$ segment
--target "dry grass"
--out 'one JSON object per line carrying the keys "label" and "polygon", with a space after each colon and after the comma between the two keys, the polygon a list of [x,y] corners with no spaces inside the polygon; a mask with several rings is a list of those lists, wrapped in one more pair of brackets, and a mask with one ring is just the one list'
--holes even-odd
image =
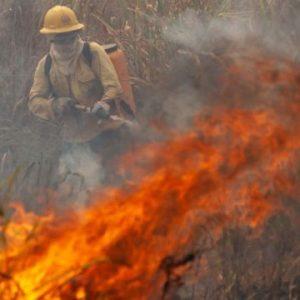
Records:
{"label": "dry grass", "polygon": [[[264,31],[271,35],[275,34],[281,37],[280,41],[296,59],[298,54],[300,41],[299,22],[296,17],[299,12],[299,0],[256,0],[252,1],[244,0],[117,0],[110,1],[84,0],[55,1],[51,0],[1,0],[0,15],[0,41],[2,46],[0,53],[0,154],[13,148],[17,156],[14,166],[21,166],[21,170],[10,178],[2,189],[2,197],[11,198],[12,182],[19,180],[24,186],[28,185],[27,177],[38,186],[47,186],[51,180],[51,171],[49,167],[58,154],[60,144],[55,126],[34,121],[19,120],[15,124],[10,117],[15,103],[27,93],[36,63],[47,50],[47,46],[38,33],[41,23],[43,13],[54,4],[67,4],[75,9],[86,26],[85,36],[89,39],[103,43],[116,42],[125,50],[129,60],[133,83],[141,106],[143,105],[143,92],[145,88],[155,88],[160,84],[161,76],[172,64],[178,46],[165,40],[162,33],[169,23],[178,19],[179,15],[187,9],[194,9],[206,23],[213,18],[233,20],[239,19],[251,29],[256,22],[261,23]],[[296,277],[299,264],[299,242],[294,224],[290,224],[285,216],[279,216],[271,220],[261,239],[247,240],[244,229],[235,228],[225,232],[213,256],[207,259],[215,260],[217,272],[222,279],[223,285],[215,287],[214,293],[206,290],[206,286],[180,291],[182,299],[198,299],[199,295],[205,299],[299,299],[292,296],[292,282],[285,279],[290,271]],[[265,266],[265,271],[260,278],[251,278],[251,272],[255,273],[255,268],[267,263],[263,258],[269,255],[272,251],[272,260],[269,266]],[[41,176],[45,182],[39,182]],[[244,270],[251,270],[246,275]],[[210,283],[208,278],[208,288]]]}
{"label": "dry grass", "polygon": [[[297,31],[297,24],[293,24],[298,11],[298,1],[294,0],[281,1],[277,0],[270,1],[262,0],[249,1],[243,0],[215,0],[211,1],[205,0],[170,0],[166,1],[158,0],[125,0],[103,1],[88,0],[58,1],[44,0],[40,1],[34,0],[23,1],[11,0],[3,0],[4,4],[0,7],[1,23],[1,44],[6,46],[1,49],[1,61],[0,96],[5,110],[11,110],[16,100],[22,96],[30,84],[30,81],[34,67],[40,58],[47,50],[47,46],[38,33],[44,12],[54,4],[65,4],[74,8],[78,13],[81,19],[86,25],[86,35],[90,39],[105,43],[113,41],[125,49],[128,56],[135,85],[143,83],[148,84],[157,83],[163,70],[167,69],[172,60],[174,52],[174,46],[163,39],[162,33],[166,26],[187,9],[193,9],[206,20],[213,18],[222,19],[242,19],[250,28],[253,23],[262,22],[271,35],[273,31],[282,31],[287,47],[298,49],[299,35]],[[280,24],[280,29],[276,24]]]}

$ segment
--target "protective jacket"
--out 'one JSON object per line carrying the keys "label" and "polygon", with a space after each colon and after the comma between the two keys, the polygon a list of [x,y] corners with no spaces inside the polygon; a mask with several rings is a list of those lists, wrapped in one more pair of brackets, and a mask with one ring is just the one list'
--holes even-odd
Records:
{"label": "protective jacket", "polygon": [[[36,115],[43,119],[50,120],[56,120],[52,108],[52,103],[55,97],[70,97],[74,99],[78,105],[92,108],[97,101],[106,101],[114,107],[116,107],[116,114],[122,115],[119,109],[118,101],[122,95],[122,89],[115,69],[109,57],[106,53],[103,47],[92,41],[89,45],[92,56],[91,64],[88,63],[82,52],[77,62],[75,72],[70,75],[64,75],[53,60],[48,76],[45,71],[45,67],[47,56],[43,57],[36,68],[33,85],[29,95],[29,109]],[[88,114],[81,113],[79,118],[78,114],[65,116],[62,121],[63,135],[66,140],[73,142],[86,142],[92,139],[103,131],[103,127],[99,126],[97,118]]]}

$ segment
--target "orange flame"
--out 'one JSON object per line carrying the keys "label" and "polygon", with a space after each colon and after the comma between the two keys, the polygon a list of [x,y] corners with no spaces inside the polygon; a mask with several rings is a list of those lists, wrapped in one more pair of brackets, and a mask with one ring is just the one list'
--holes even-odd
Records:
{"label": "orange flame", "polygon": [[[228,71],[228,76],[221,87],[223,104],[216,107],[207,109],[196,117],[193,128],[183,133],[171,133],[167,141],[147,145],[132,156],[128,154],[125,164],[133,169],[132,179],[135,183],[121,189],[110,189],[93,196],[93,204],[84,211],[70,213],[64,216],[50,215],[39,217],[23,211],[18,207],[12,222],[7,225],[6,232],[7,242],[0,255],[1,263],[0,293],[3,300],[18,299],[160,299],[166,278],[163,263],[167,258],[181,257],[193,251],[197,228],[204,227],[217,239],[224,228],[234,222],[243,226],[258,228],[272,214],[282,208],[281,197],[299,193],[293,173],[299,160],[300,73],[292,64],[281,61],[280,72],[274,61],[256,55],[245,61],[245,57],[238,57]],[[256,71],[253,75],[249,73],[249,66]],[[253,100],[250,107],[246,106]]]}

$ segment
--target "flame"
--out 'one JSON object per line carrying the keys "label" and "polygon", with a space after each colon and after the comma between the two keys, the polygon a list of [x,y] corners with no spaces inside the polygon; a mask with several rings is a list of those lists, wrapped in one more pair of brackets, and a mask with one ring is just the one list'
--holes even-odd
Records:
{"label": "flame", "polygon": [[106,190],[93,194],[93,203],[85,210],[62,215],[50,214],[41,217],[25,211],[17,205],[11,222],[1,227],[6,239],[1,254],[0,294],[2,300],[19,299],[33,300],[41,299],[160,299],[166,279],[166,262],[182,258],[192,252],[200,228],[206,228],[216,241],[226,226],[235,223],[258,230],[271,215],[284,208],[281,200],[283,196],[299,194],[295,178],[299,161],[299,149],[300,77],[299,68],[284,60],[274,61],[268,57],[256,53],[250,57],[236,56],[220,86],[220,104],[206,109],[199,113],[190,129],[180,133],[170,130],[167,140],[144,146],[132,155],[127,155],[123,166],[128,167],[132,170],[130,183],[124,188]]}

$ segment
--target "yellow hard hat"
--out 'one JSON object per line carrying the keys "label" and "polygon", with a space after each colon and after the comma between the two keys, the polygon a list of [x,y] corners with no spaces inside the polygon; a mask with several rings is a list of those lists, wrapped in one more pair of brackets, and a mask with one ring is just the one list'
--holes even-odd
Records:
{"label": "yellow hard hat", "polygon": [[61,6],[57,5],[50,9],[49,9],[44,18],[44,23],[43,27],[40,31],[40,33],[45,34],[57,34],[70,32],[82,29],[84,26],[83,24],[79,23],[75,13],[73,10],[65,6]]}

